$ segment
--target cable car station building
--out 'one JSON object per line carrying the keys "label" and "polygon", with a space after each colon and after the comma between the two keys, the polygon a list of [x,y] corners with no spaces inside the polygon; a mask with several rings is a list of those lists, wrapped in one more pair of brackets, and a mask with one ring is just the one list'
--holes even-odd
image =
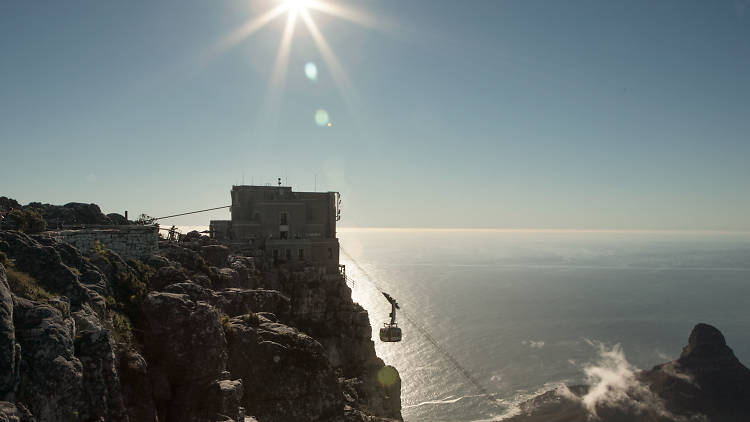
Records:
{"label": "cable car station building", "polygon": [[336,237],[336,222],[340,217],[340,195],[336,192],[293,192],[291,187],[283,186],[259,186],[241,185],[231,187],[231,220],[211,220],[209,228],[211,237],[237,250],[251,250],[253,255],[275,263],[300,264],[314,264],[324,266],[331,271],[337,271],[339,259],[339,243]]}

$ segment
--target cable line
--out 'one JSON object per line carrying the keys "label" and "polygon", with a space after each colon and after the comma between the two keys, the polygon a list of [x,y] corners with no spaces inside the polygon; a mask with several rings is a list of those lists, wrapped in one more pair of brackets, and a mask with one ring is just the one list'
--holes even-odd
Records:
{"label": "cable line", "polygon": [[186,215],[205,212],[215,210],[227,208],[231,208],[231,205],[227,206],[224,206],[206,209],[202,210],[187,212],[179,214],[171,215],[162,217],[154,218],[153,219],[154,221],[168,218]]}
{"label": "cable line", "polygon": [[[498,408],[503,408],[494,397],[494,394],[490,393],[467,369],[463,367],[455,357],[443,347],[439,343],[429,332],[429,331],[411,317],[403,308],[400,313],[417,331],[423,335],[425,339],[451,363],[467,381],[489,401]],[[369,275],[353,257],[340,246],[340,250],[356,267],[365,277],[365,280],[372,286],[380,292],[384,291]],[[353,285],[355,281],[347,275],[345,280],[351,281]]]}

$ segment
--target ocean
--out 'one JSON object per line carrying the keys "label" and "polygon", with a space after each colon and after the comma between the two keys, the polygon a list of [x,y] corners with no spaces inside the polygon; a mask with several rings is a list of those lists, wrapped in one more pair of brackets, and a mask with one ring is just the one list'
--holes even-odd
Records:
{"label": "ocean", "polygon": [[[678,357],[695,323],[706,322],[720,329],[740,360],[750,365],[750,234],[678,232],[555,231],[386,229],[340,229],[341,261],[345,265],[354,300],[368,309],[378,356],[399,370],[402,380],[402,409],[406,421],[469,421],[496,420],[513,414],[520,402],[563,383],[568,384],[585,382],[584,368],[599,365],[602,350],[620,350],[629,367],[644,369]],[[381,343],[377,331],[388,318],[390,306],[377,287],[395,297],[402,307],[397,319],[404,332],[401,343]]]}

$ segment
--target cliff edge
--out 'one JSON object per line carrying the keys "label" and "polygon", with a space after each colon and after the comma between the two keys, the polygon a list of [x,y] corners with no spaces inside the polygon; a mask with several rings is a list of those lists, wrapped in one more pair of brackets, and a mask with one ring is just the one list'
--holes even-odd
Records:
{"label": "cliff edge", "polygon": [[295,271],[265,267],[248,257],[232,255],[229,249],[204,237],[193,235],[188,242],[160,242],[160,253],[141,260],[124,259],[103,246],[84,256],[75,248],[43,234],[31,236],[15,231],[0,231],[0,420],[19,421],[245,421],[374,421],[401,420],[399,373],[376,356],[367,311],[351,300],[351,292],[342,276],[326,274],[312,267]]}

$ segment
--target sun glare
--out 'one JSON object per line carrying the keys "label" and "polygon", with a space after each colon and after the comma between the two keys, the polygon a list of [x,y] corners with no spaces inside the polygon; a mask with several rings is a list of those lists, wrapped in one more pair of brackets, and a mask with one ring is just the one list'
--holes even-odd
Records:
{"label": "sun glare", "polygon": [[290,12],[295,13],[299,13],[305,11],[311,4],[313,0],[284,0],[284,5]]}
{"label": "sun glare", "polygon": [[[344,101],[351,108],[358,102],[355,89],[344,68],[313,18],[312,11],[325,14],[367,27],[383,29],[380,25],[384,20],[378,19],[362,11],[334,0],[276,0],[276,5],[247,21],[229,33],[208,53],[208,57],[216,57],[254,34],[282,15],[286,14],[286,23],[282,32],[279,46],[274,63],[264,105],[264,109],[272,115],[278,112],[279,104],[284,92],[284,88],[292,42],[297,22],[302,22],[310,34],[322,58],[328,72]],[[304,76],[312,82],[317,82],[321,69],[314,62],[308,62],[304,69]],[[316,114],[316,123],[322,127],[329,127],[333,125],[326,116]],[[268,120],[274,120],[273,116]]]}

